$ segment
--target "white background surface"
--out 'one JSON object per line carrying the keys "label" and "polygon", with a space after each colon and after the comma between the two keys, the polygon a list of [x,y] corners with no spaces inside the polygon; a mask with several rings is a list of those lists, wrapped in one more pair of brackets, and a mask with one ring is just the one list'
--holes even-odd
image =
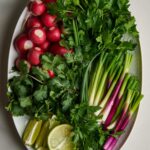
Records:
{"label": "white background surface", "polygon": [[[131,7],[132,13],[136,18],[137,22],[137,26],[140,33],[140,39],[142,52],[143,64],[143,88],[142,90],[145,96],[143,101],[142,101],[137,119],[133,129],[126,143],[122,148],[122,150],[150,150],[150,136],[149,138],[150,132],[149,128],[150,126],[150,45],[149,47],[150,41],[150,0],[131,0]],[[0,0],[0,150],[23,150],[25,149],[18,136],[12,122],[11,117],[4,109],[4,105],[6,104],[6,99],[5,95],[6,89],[5,84],[6,86],[7,65],[7,61],[9,46],[14,27],[17,22],[17,20],[27,1],[25,0]]]}

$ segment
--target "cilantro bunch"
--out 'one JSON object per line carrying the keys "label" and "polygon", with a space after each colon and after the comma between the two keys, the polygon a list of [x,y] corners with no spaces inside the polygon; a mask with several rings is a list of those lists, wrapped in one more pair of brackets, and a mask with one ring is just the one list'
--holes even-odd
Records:
{"label": "cilantro bunch", "polygon": [[[52,112],[55,114],[60,111],[60,112],[65,113],[73,107],[75,103],[79,102],[79,92],[82,72],[82,68],[78,68],[81,64],[83,58],[78,55],[72,54],[66,54],[65,59],[60,56],[54,56],[48,53],[41,56],[41,67],[37,66],[32,67],[29,73],[27,68],[28,66],[22,63],[20,72],[18,72],[18,76],[15,76],[9,80],[8,84],[9,90],[7,94],[10,100],[10,102],[7,108],[14,115],[22,115],[26,114],[36,118],[42,119],[46,119],[49,117],[49,113]],[[48,72],[49,68],[55,72],[56,77],[52,79],[49,77]]]}

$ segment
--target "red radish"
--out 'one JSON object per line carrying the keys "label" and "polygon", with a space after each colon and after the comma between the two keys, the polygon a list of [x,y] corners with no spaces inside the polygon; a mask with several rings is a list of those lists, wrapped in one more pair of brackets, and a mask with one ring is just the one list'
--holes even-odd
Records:
{"label": "red radish", "polygon": [[16,67],[19,71],[19,64],[21,59],[18,57],[17,59],[16,57],[15,64]]}
{"label": "red radish", "polygon": [[40,16],[41,15],[45,12],[46,8],[45,4],[40,0],[36,0],[32,2],[31,1],[30,8],[29,10],[33,13],[32,14],[36,16]]}
{"label": "red radish", "polygon": [[46,3],[54,3],[58,0],[42,0]]}
{"label": "red radish", "polygon": [[47,51],[49,46],[50,46],[50,42],[46,40],[45,42],[40,45],[40,48],[44,50],[42,51]]}
{"label": "red radish", "polygon": [[27,53],[20,53],[19,55],[20,59],[25,59],[26,60],[27,59],[27,55],[28,51],[25,52]]}
{"label": "red radish", "polygon": [[60,41],[61,37],[61,33],[59,29],[60,28],[54,27],[50,28],[47,32],[47,39],[52,42],[56,42]]}
{"label": "red radish", "polygon": [[39,47],[35,47],[31,49],[34,50],[35,50],[41,53],[42,55],[44,52],[45,51],[41,48]]}
{"label": "red radish", "polygon": [[17,59],[16,57],[15,64],[16,67],[19,71],[20,69],[19,70],[20,66],[19,66],[21,61],[23,61],[26,65],[27,63],[28,68],[30,69],[31,68],[31,64],[27,61],[18,57]]}
{"label": "red radish", "polygon": [[52,45],[50,49],[50,52],[55,55],[61,55],[62,56],[67,53],[69,52],[71,51],[69,51],[65,48],[61,46],[57,43],[53,45]]}
{"label": "red radish", "polygon": [[42,23],[47,27],[51,27],[55,26],[55,24],[56,16],[48,14],[49,13],[44,13],[41,18]]}
{"label": "red radish", "polygon": [[29,49],[33,48],[34,45],[32,41],[28,39],[28,38],[26,34],[21,34],[23,35],[18,36],[16,39],[14,44],[16,49],[19,53],[20,55],[24,55]]}
{"label": "red radish", "polygon": [[48,75],[49,73],[50,78],[54,78],[55,76],[54,72],[52,70],[48,70]]}
{"label": "red radish", "polygon": [[31,65],[39,65],[40,63],[40,57],[42,53],[43,53],[41,49],[37,47],[36,47],[32,49],[31,49],[28,54],[27,57],[27,58]]}
{"label": "red radish", "polygon": [[41,44],[45,42],[46,40],[46,33],[44,29],[40,28],[32,28],[29,32],[29,39],[33,41],[33,43],[40,45]]}
{"label": "red radish", "polygon": [[30,17],[27,19],[26,25],[26,29],[30,29],[36,27],[41,27],[42,29],[42,25],[40,21],[37,17],[32,17],[34,16]]}

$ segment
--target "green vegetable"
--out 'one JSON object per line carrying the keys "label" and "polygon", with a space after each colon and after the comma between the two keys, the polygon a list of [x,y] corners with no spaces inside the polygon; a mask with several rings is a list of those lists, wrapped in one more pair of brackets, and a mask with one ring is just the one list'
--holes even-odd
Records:
{"label": "green vegetable", "polygon": [[23,108],[27,107],[32,106],[32,101],[30,97],[21,97],[20,99],[19,97],[20,106]]}
{"label": "green vegetable", "polygon": [[[41,59],[42,65],[42,67],[32,67],[31,71],[25,75],[21,73],[17,76],[9,80],[9,86],[10,90],[8,92],[9,97],[11,101],[10,102],[8,107],[6,108],[10,111],[15,115],[23,115],[24,113],[33,117],[43,119],[47,119],[48,117],[49,112],[54,112],[52,113],[56,114],[58,110],[62,112],[67,114],[76,102],[79,97],[79,91],[82,72],[82,68],[79,69],[80,64],[81,66],[82,60],[80,54],[66,54],[65,58],[63,58],[59,56],[52,56],[52,55],[47,53],[47,54],[42,55]],[[50,69],[52,69],[55,73],[56,77],[52,79],[48,76],[48,72],[46,72]]]}
{"label": "green vegetable", "polygon": [[[7,108],[13,115],[18,116],[26,114],[37,119],[48,120],[51,113],[55,115],[59,124],[64,123],[71,124],[74,130],[72,139],[75,145],[75,149],[92,150],[101,150],[108,136],[116,136],[121,133],[113,133],[109,130],[104,130],[101,124],[103,116],[100,114],[99,116],[95,115],[99,111],[101,112],[111,96],[120,76],[123,82],[125,74],[129,71],[122,68],[128,68],[131,61],[130,58],[126,60],[128,63],[124,63],[125,56],[129,51],[133,51],[137,45],[138,35],[134,18],[129,11],[129,0],[59,0],[55,3],[47,3],[47,10],[53,15],[57,15],[57,21],[62,20],[64,30],[61,36],[61,40],[59,44],[67,49],[73,49],[73,53],[66,53],[63,57],[46,53],[40,56],[41,62],[40,66],[34,66],[29,70],[28,66],[24,63],[20,63],[18,75],[11,78],[8,82],[8,92],[7,94],[10,100]],[[118,106],[118,110],[112,119],[115,122],[120,113],[120,111],[124,106],[122,102]],[[49,70],[53,70],[55,77],[51,79],[48,73]],[[41,145],[42,139],[38,141],[37,147],[44,146],[47,144]],[[131,83],[127,86],[131,87]],[[114,102],[115,97],[113,99]]]}
{"label": "green vegetable", "polygon": [[48,93],[48,87],[45,85],[39,85],[39,87],[34,91],[33,96],[34,100],[37,101],[41,101],[45,100],[48,96],[47,97]]}
{"label": "green vegetable", "polygon": [[61,44],[68,48],[75,48],[75,50],[80,49],[84,55],[84,59],[88,57],[88,53],[90,52],[90,58],[95,55],[99,51],[112,51],[116,53],[119,51],[133,50],[135,46],[136,42],[131,39],[138,39],[138,34],[135,23],[135,19],[128,10],[129,6],[129,0],[123,0],[120,1],[116,0],[104,0],[106,1],[98,0],[92,0],[94,1],[89,0],[67,1],[60,0],[55,3],[48,3],[48,9],[51,14],[57,14],[58,18],[63,20],[64,30],[70,31],[63,34],[62,39],[63,37]]}
{"label": "green vegetable", "polygon": [[90,149],[93,150],[98,150],[101,146],[102,148],[103,143],[106,139],[106,138],[110,133],[106,131],[103,131],[102,126],[100,127],[97,121],[100,118],[93,114],[100,108],[96,106],[89,106],[88,103],[82,103],[80,104],[75,106],[75,108],[71,110],[71,123],[74,127],[74,131],[73,140],[75,144],[76,147],[74,148],[78,149],[82,148],[84,150]]}

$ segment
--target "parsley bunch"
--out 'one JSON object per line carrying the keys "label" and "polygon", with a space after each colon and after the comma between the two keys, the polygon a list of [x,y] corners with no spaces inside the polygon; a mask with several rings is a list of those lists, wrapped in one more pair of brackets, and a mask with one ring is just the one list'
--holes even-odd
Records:
{"label": "parsley bunch", "polygon": [[101,125],[100,127],[97,120],[101,118],[100,117],[93,114],[99,109],[99,108],[95,106],[90,106],[86,103],[85,102],[75,106],[71,111],[71,123],[74,127],[73,142],[74,140],[75,145],[75,149],[92,150],[100,150],[106,138],[110,133],[106,131],[103,131],[103,130]]}
{"label": "parsley bunch", "polygon": [[136,45],[136,39],[138,39],[138,34],[135,23],[135,19],[128,10],[129,6],[129,1],[127,0],[71,0],[60,0],[56,3],[48,4],[49,12],[52,14],[57,14],[58,18],[63,22],[64,32],[62,36],[61,45],[62,45],[68,48],[73,48],[77,51],[81,51],[84,57],[84,61],[89,60],[98,52],[101,51],[117,53],[121,51],[133,50]]}

